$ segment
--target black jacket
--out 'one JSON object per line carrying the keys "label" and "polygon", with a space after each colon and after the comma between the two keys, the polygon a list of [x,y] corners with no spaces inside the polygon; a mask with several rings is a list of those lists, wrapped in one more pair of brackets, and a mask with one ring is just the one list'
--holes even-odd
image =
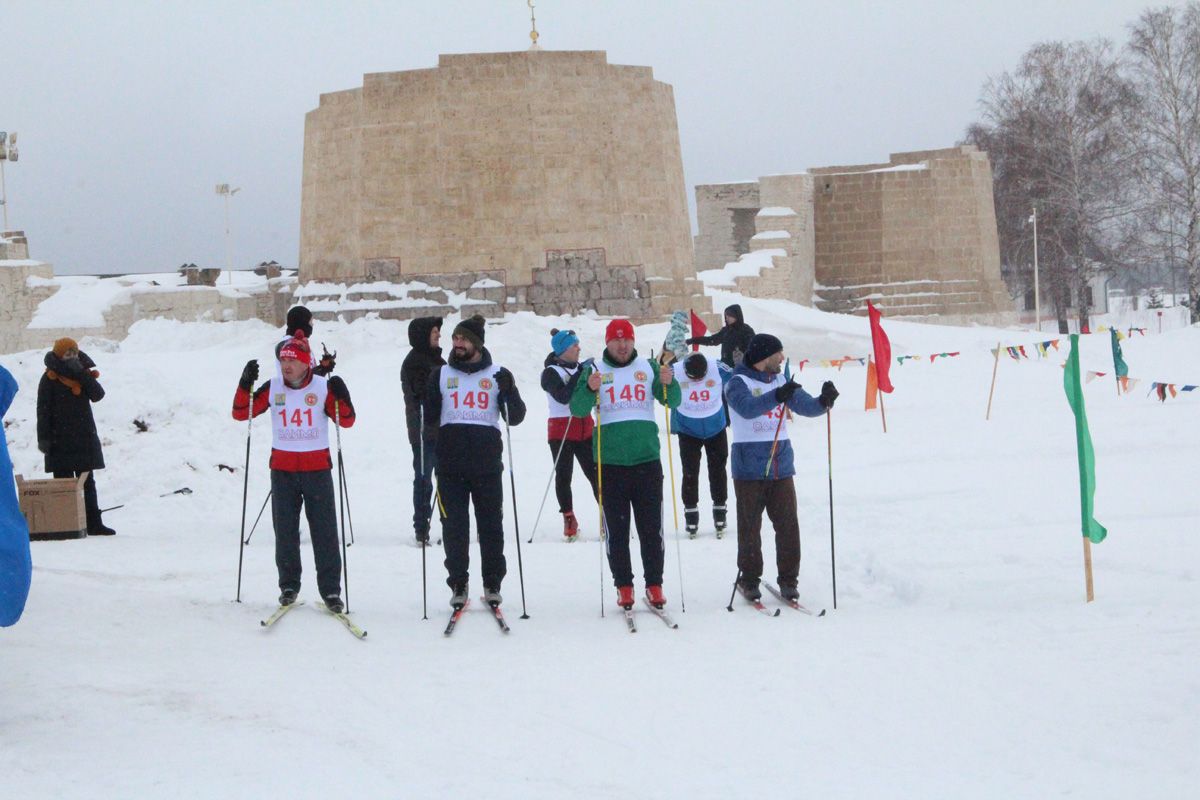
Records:
{"label": "black jacket", "polygon": [[[431,330],[442,326],[442,318],[422,317],[411,321],[408,328],[409,341],[412,348],[404,360],[401,369],[401,379],[409,441],[414,447],[418,446],[417,432],[420,426],[420,410],[431,371],[446,363],[439,348],[429,347],[429,337]],[[426,417],[425,440],[430,441],[437,437],[438,417]]]}
{"label": "black jacket", "polygon": [[[489,426],[466,424],[451,424],[439,428],[436,447],[438,473],[483,473],[503,471],[503,443],[501,430]],[[430,373],[426,388],[424,402],[426,421],[436,425],[440,424],[442,397],[439,383],[440,369],[434,369]],[[525,417],[526,407],[515,384],[510,395],[500,394],[500,412],[510,425],[519,425]],[[458,362],[452,355],[447,365],[467,373],[472,373],[493,367],[493,362],[489,350],[482,348],[482,357],[477,363]]]}
{"label": "black jacket", "polygon": [[755,334],[755,330],[745,323],[742,310],[740,305],[734,304],[726,308],[724,314],[735,318],[736,322],[730,325],[726,325],[719,331],[711,336],[697,337],[687,340],[687,344],[712,345],[721,345],[721,355],[720,360],[732,368],[739,366],[751,340]]}
{"label": "black jacket", "polygon": [[544,361],[544,369],[540,379],[540,385],[542,389],[553,397],[556,401],[568,406],[576,384],[582,371],[578,371],[567,379],[565,381],[556,370],[550,367],[558,366],[569,370],[578,367],[578,363],[569,363],[564,361],[551,351]]}
{"label": "black jacket", "polygon": [[[45,453],[45,469],[47,473],[91,470],[105,468],[103,454],[90,404],[102,399],[106,393],[91,372],[96,363],[85,353],[79,352],[79,366],[71,366],[60,359],[52,352],[48,352],[44,360],[47,371],[42,377],[38,387],[37,410],[37,432],[39,448]],[[60,381],[49,376],[51,371],[62,377],[79,383],[79,394]]]}

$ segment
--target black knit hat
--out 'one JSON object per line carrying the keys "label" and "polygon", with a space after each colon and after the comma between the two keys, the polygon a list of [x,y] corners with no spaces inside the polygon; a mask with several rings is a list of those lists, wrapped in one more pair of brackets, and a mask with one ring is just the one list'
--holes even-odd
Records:
{"label": "black knit hat", "polygon": [[288,335],[292,335],[298,330],[303,331],[306,337],[311,337],[312,333],[312,314],[310,310],[303,306],[295,306],[287,312],[285,328]]}
{"label": "black knit hat", "polygon": [[473,343],[476,348],[482,348],[485,340],[485,319],[478,314],[467,319],[462,320],[453,331],[453,335],[457,335],[467,339]]}
{"label": "black knit hat", "polygon": [[752,368],[761,361],[783,350],[782,342],[776,337],[769,334],[756,334],[751,340],[744,354],[743,364]]}
{"label": "black knit hat", "polygon": [[701,353],[697,352],[689,355],[684,361],[684,367],[685,373],[691,380],[698,380],[704,376],[708,370],[708,365],[707,358]]}

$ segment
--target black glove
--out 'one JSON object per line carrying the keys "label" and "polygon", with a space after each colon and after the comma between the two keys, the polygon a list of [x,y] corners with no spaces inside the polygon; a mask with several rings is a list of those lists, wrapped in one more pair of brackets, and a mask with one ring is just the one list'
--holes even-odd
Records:
{"label": "black glove", "polygon": [[694,338],[690,338],[686,339],[684,343],[687,345],[694,345],[698,343],[697,338],[693,337]]}
{"label": "black glove", "polygon": [[39,451],[43,454],[48,454],[50,449],[50,444],[48,441],[39,439],[37,445]]}
{"label": "black glove", "polygon": [[259,367],[256,359],[252,359],[246,363],[239,381],[239,387],[247,391],[252,391],[253,383],[258,379],[259,373]]}
{"label": "black glove", "polygon": [[338,401],[345,402],[350,402],[350,395],[343,379],[339,376],[334,376],[327,379],[327,386],[329,393],[333,395]]}
{"label": "black glove", "polygon": [[496,382],[499,389],[502,394],[510,394],[514,388],[514,378],[512,374],[507,368],[501,367],[495,375]]}
{"label": "black glove", "polygon": [[832,407],[839,394],[832,381],[825,381],[822,386],[822,389],[818,399],[821,405],[828,409]]}
{"label": "black glove", "polygon": [[801,386],[790,378],[785,384],[776,388],[774,393],[776,402],[782,404],[787,403]]}

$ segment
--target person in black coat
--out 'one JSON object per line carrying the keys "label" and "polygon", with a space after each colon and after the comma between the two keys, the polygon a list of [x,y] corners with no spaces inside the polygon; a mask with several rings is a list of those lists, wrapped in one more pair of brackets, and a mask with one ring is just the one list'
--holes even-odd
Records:
{"label": "person in black coat", "polygon": [[689,345],[721,345],[720,360],[732,369],[739,366],[752,338],[756,335],[754,329],[745,323],[740,305],[734,304],[726,308],[724,312],[725,326],[714,335],[689,338],[685,342]]}
{"label": "person in black coat", "polygon": [[93,471],[105,467],[101,445],[90,405],[103,399],[105,393],[98,381],[99,372],[94,369],[96,363],[85,353],[81,352],[73,339],[63,338],[56,341],[52,350],[46,354],[44,361],[46,369],[39,384],[37,403],[37,427],[38,447],[45,457],[45,470],[57,478],[76,478],[86,470],[89,474],[84,486],[88,535],[112,535],[116,532],[102,523]]}
{"label": "person in black coat", "polygon": [[411,349],[404,360],[401,369],[401,380],[409,442],[413,453],[413,523],[416,542],[423,544],[429,543],[430,520],[432,508],[433,483],[432,478],[436,464],[435,445],[439,420],[427,418],[422,437],[421,426],[421,410],[430,373],[445,363],[440,346],[440,331],[443,321],[441,317],[423,317],[412,320],[407,328]]}

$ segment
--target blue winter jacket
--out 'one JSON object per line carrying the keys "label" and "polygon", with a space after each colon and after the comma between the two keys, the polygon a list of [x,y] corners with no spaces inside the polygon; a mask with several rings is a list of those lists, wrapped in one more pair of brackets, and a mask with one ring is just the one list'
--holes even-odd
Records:
{"label": "blue winter jacket", "polygon": [[[31,573],[31,560],[29,534],[26,522],[19,509],[12,464],[8,452],[5,436],[0,429],[0,627],[6,627],[18,621],[23,612],[30,587]],[[18,389],[15,379],[4,367],[0,365],[0,419],[7,412]]]}
{"label": "blue winter jacket", "polygon": [[[717,412],[707,417],[701,418],[688,417],[673,410],[671,416],[671,434],[684,434],[699,439],[706,440],[718,435],[728,424],[725,410],[723,405]],[[716,362],[723,387],[727,384],[733,372],[724,362]]]}
{"label": "blue winter jacket", "polygon": [[[731,448],[731,470],[734,480],[765,480],[769,474],[770,479],[791,477],[795,474],[793,452],[789,439],[781,436],[775,447],[774,461],[768,474],[768,467],[771,460],[772,442],[734,442]],[[764,392],[756,397],[743,380],[734,378],[744,376],[752,382],[767,384],[774,380],[774,375],[755,370],[743,364],[737,367],[725,385],[725,396],[731,412],[748,419],[763,415],[779,405],[774,398],[774,390],[763,386]],[[800,416],[817,417],[827,412],[817,399],[799,388],[788,402],[788,408]]]}

